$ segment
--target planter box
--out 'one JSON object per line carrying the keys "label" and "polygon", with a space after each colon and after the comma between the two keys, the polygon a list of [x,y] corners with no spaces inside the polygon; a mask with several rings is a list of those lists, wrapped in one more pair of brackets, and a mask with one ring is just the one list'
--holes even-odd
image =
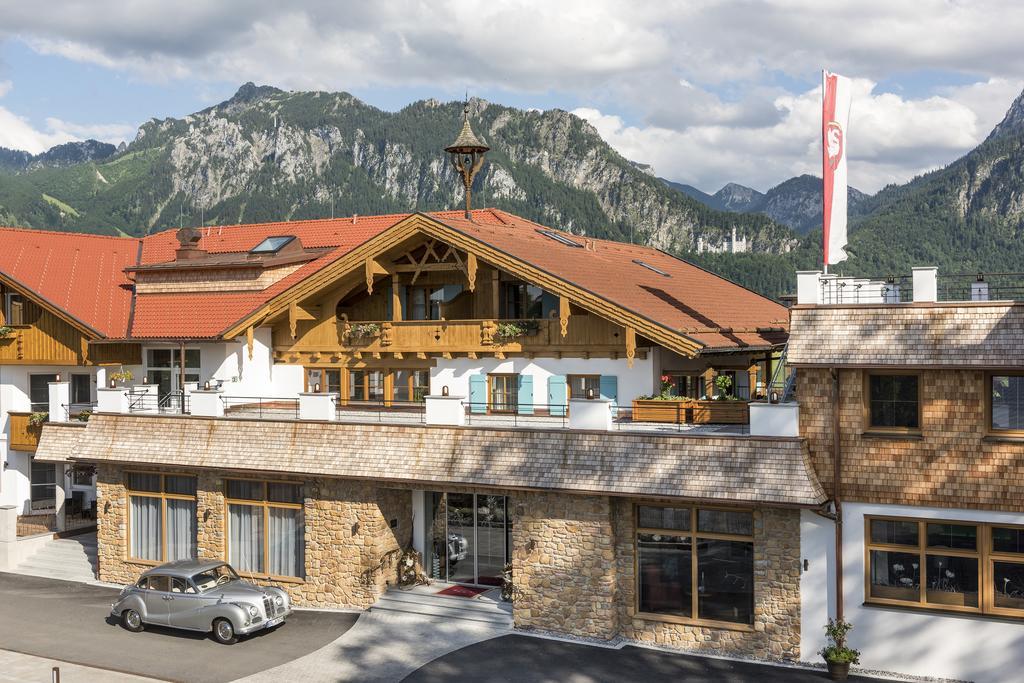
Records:
{"label": "planter box", "polygon": [[638,422],[686,423],[690,424],[749,424],[749,406],[747,401],[705,401],[689,399],[679,400],[633,400],[633,421]]}

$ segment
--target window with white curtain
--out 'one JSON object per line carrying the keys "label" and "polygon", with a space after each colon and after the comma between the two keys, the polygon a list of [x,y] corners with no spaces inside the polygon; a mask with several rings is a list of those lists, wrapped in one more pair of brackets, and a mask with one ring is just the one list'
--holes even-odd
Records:
{"label": "window with white curtain", "polygon": [[164,562],[197,557],[197,523],[196,478],[182,475],[138,472],[128,472],[126,478],[129,502],[129,555],[132,559],[153,562]]}
{"label": "window with white curtain", "polygon": [[228,550],[229,562],[238,572],[273,577],[304,577],[304,525],[301,484],[242,480],[227,480],[228,529]]}

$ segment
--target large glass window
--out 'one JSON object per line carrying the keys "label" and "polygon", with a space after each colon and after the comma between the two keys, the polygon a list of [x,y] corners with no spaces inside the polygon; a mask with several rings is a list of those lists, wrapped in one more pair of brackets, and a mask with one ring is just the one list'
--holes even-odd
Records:
{"label": "large glass window", "polygon": [[275,577],[304,577],[304,536],[303,497],[301,484],[244,480],[228,480],[226,484],[228,515],[228,561],[239,573]]}
{"label": "large glass window", "polygon": [[902,604],[927,608],[988,613],[1024,615],[1024,529],[956,521],[868,518],[867,524],[868,566],[868,601],[893,605]]}
{"label": "large glass window", "polygon": [[600,375],[568,375],[567,380],[569,398],[583,399],[588,398],[600,398]]}
{"label": "large glass window", "polygon": [[502,319],[538,319],[543,317],[544,305],[543,306],[544,292],[540,287],[522,282],[507,282],[500,282],[500,308],[499,312]]}
{"label": "large glass window", "polygon": [[91,375],[85,374],[72,374],[70,384],[70,400],[75,412],[84,409],[91,403],[92,391],[92,379]]}
{"label": "large glass window", "polygon": [[126,474],[129,507],[129,555],[132,559],[153,562],[166,562],[197,557],[197,523],[196,478],[184,475],[137,472],[130,472]]}
{"label": "large glass window", "polygon": [[385,370],[352,370],[349,374],[349,399],[355,401],[370,401],[379,402],[384,400],[384,380]]}
{"label": "large glass window", "polygon": [[890,374],[869,374],[867,386],[869,427],[875,429],[905,431],[915,431],[920,429],[919,391],[919,376],[911,374],[906,375]]}
{"label": "large glass window", "polygon": [[406,288],[405,315],[405,320],[438,320],[446,316],[445,306],[455,299],[462,291],[462,286],[455,284],[447,285],[421,286],[411,286]]}
{"label": "large glass window", "polygon": [[990,376],[990,428],[994,431],[1024,431],[1024,375],[995,374]]}
{"label": "large glass window", "polygon": [[31,464],[31,483],[30,490],[31,506],[33,510],[54,508],[56,503],[56,467],[54,463],[38,462],[33,458]]}
{"label": "large glass window", "polygon": [[753,621],[753,515],[748,511],[639,505],[637,509],[637,575],[638,608],[641,613],[687,619],[752,625]]}
{"label": "large glass window", "polygon": [[488,376],[489,390],[489,407],[492,412],[513,413],[517,411],[518,405],[518,375],[512,374],[493,374]]}
{"label": "large glass window", "polygon": [[57,381],[57,374],[31,374],[29,377],[29,395],[32,412],[38,412],[47,411],[49,407],[49,383]]}

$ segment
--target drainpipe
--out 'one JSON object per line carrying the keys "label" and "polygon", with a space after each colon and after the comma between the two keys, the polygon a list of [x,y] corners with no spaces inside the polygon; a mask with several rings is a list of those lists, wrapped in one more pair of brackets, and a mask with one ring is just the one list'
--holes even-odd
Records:
{"label": "drainpipe", "polygon": [[829,370],[832,378],[833,456],[833,497],[835,509],[835,556],[836,570],[835,574],[836,586],[836,621],[842,621],[844,617],[843,578],[843,521],[841,497],[842,489],[842,469],[840,439],[840,418],[839,414],[840,402],[840,381],[838,369],[834,367]]}

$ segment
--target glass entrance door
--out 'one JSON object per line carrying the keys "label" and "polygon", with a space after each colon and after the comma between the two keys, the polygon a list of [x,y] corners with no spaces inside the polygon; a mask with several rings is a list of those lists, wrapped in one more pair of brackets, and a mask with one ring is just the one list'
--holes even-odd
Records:
{"label": "glass entrance door", "polygon": [[497,586],[502,584],[502,572],[510,552],[510,521],[507,514],[507,497],[498,495],[435,492],[425,495],[426,515],[430,537],[425,563],[432,578],[444,581],[487,586]]}

